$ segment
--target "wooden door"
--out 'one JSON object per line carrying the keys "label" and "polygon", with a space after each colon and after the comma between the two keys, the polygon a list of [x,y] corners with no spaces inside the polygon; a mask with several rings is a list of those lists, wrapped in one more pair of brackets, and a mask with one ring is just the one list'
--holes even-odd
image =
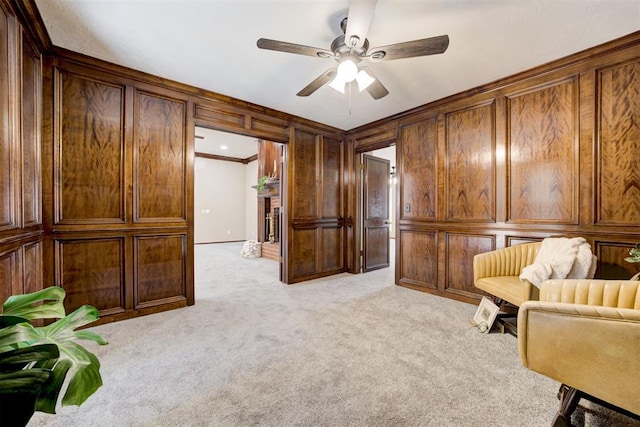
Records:
{"label": "wooden door", "polygon": [[390,161],[365,154],[364,158],[363,181],[363,210],[362,214],[363,220],[362,232],[363,240],[363,259],[362,266],[364,272],[389,267],[389,238],[390,224],[389,191]]}
{"label": "wooden door", "polygon": [[283,177],[285,193],[283,223],[287,225],[281,229],[283,241],[287,243],[283,253],[283,275],[286,283],[295,283],[339,273],[344,271],[344,206],[343,183],[343,149],[341,139],[309,130],[292,128],[292,135],[287,146],[284,160],[287,165]]}

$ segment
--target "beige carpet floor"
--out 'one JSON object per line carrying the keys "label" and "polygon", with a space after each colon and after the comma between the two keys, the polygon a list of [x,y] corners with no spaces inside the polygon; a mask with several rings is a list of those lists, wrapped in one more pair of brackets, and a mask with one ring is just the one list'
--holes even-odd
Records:
{"label": "beige carpet floor", "polygon": [[[520,366],[515,337],[494,333],[482,335],[468,323],[477,307],[393,285],[392,268],[359,275],[344,274],[290,286],[279,283],[277,263],[264,259],[245,259],[240,256],[241,243],[196,246],[196,306],[92,328],[110,340],[108,347],[89,346],[101,360],[104,386],[81,407],[62,407],[56,415],[36,413],[29,426],[483,426],[549,426],[558,405],[556,394],[559,384]],[[573,423],[587,426],[640,425],[621,417],[610,417],[597,406],[582,405],[578,410]]]}

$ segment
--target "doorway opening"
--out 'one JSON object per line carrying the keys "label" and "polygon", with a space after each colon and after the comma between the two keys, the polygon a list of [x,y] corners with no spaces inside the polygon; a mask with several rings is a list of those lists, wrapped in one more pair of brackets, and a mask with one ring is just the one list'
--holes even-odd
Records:
{"label": "doorway opening", "polygon": [[366,272],[388,267],[395,268],[396,206],[397,181],[396,174],[396,148],[394,144],[389,146],[360,153],[361,163],[361,170],[359,190],[360,198],[359,208],[360,248],[360,272]]}
{"label": "doorway opening", "polygon": [[194,192],[194,244],[202,244],[255,241],[260,249],[260,255],[279,263],[281,259],[280,234],[281,227],[280,178],[283,166],[282,157],[282,144],[242,135],[216,130],[201,126],[195,126]]}

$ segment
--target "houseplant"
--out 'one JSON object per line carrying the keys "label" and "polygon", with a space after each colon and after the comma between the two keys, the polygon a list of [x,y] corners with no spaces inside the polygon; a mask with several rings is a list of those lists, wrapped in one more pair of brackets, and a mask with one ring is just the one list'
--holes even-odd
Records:
{"label": "houseplant", "polygon": [[[640,243],[633,247],[635,248],[630,249],[629,254],[630,256],[625,258],[625,262],[626,261],[630,263],[635,263],[640,262]],[[632,280],[640,280],[640,273],[636,273],[631,279]]]}
{"label": "houseplant", "polygon": [[[80,405],[102,385],[99,362],[96,356],[73,340],[90,340],[102,345],[107,344],[106,340],[95,332],[77,329],[98,320],[98,310],[94,307],[85,304],[66,316],[63,304],[65,292],[61,287],[50,287],[36,292],[8,297],[0,314],[0,425],[26,425],[35,411],[54,414],[61,392],[66,383],[66,389],[61,400],[61,405]],[[30,321],[41,319],[59,319],[45,326],[34,326]]]}
{"label": "houseplant", "polygon": [[258,179],[257,188],[260,191],[264,190],[266,183],[269,182],[270,178],[269,176],[263,176]]}

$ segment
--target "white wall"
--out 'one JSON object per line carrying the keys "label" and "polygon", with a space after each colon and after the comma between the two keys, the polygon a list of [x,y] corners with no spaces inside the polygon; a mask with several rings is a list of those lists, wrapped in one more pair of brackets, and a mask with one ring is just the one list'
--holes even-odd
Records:
{"label": "white wall", "polygon": [[250,186],[257,185],[258,177],[258,160],[251,162],[245,167],[246,185],[247,190],[245,194],[246,203],[245,240],[257,240],[258,211],[257,206],[257,190]]}
{"label": "white wall", "polygon": [[[242,241],[247,239],[249,217],[252,215],[257,229],[257,211],[256,190],[250,187],[256,183],[257,179],[250,175],[249,169],[256,169],[253,173],[257,175],[257,162],[252,162],[249,166],[241,163],[208,159],[197,157],[195,161],[195,190],[194,201],[195,233],[195,243],[203,243],[233,241]],[[248,204],[249,196],[253,196],[253,204]]]}

